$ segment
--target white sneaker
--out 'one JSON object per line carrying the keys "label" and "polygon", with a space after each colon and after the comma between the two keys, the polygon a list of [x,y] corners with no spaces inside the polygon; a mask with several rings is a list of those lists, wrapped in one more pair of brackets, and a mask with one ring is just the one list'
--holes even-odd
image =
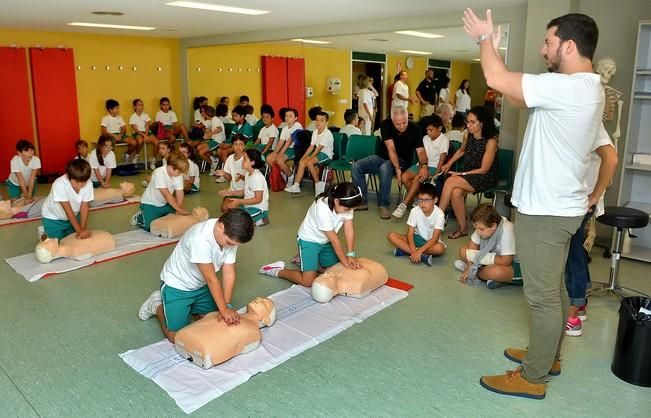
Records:
{"label": "white sneaker", "polygon": [[401,202],[392,214],[392,216],[399,219],[403,217],[408,208],[406,204],[403,202]]}
{"label": "white sneaker", "polygon": [[144,321],[156,315],[156,311],[158,307],[162,304],[161,293],[159,290],[156,290],[144,301],[139,310],[138,315],[139,319]]}
{"label": "white sneaker", "polygon": [[150,158],[149,163],[150,170],[154,170],[156,167],[156,159],[154,158]]}
{"label": "white sneaker", "polygon": [[228,181],[225,177],[221,176],[220,176],[215,179],[216,184],[217,183],[226,183]]}
{"label": "white sneaker", "polygon": [[290,193],[301,193],[301,190],[299,185],[295,183],[290,186],[288,186],[283,190]]}
{"label": "white sneaker", "polygon": [[326,186],[326,182],[320,181],[315,184],[315,195],[317,196],[321,194],[325,191]]}
{"label": "white sneaker", "polygon": [[127,163],[128,163],[130,159],[130,155],[126,153],[123,156],[124,162]]}
{"label": "white sneaker", "polygon": [[278,273],[285,268],[285,262],[283,261],[278,261],[273,263],[262,266],[259,270],[259,273],[262,274],[273,277],[278,277]]}
{"label": "white sneaker", "polygon": [[294,182],[295,176],[293,175],[289,175],[291,176],[288,176],[286,180],[286,184],[293,184]]}
{"label": "white sneaker", "polygon": [[215,158],[216,157],[211,156],[211,161],[212,161],[210,170],[212,171],[210,172],[214,172],[218,169],[219,163],[219,159]]}
{"label": "white sneaker", "polygon": [[133,157],[131,161],[133,164],[137,164],[139,155],[137,154],[134,156]]}
{"label": "white sneaker", "polygon": [[37,232],[38,240],[40,241],[45,234],[44,226],[43,225],[39,225],[37,228]]}
{"label": "white sneaker", "polygon": [[140,210],[137,212],[131,217],[129,222],[131,226],[136,226],[140,224],[141,224],[142,212]]}
{"label": "white sneaker", "polygon": [[465,262],[459,259],[455,261],[454,264],[455,269],[459,270],[459,271],[463,272],[466,270],[467,266]]}
{"label": "white sneaker", "polygon": [[255,226],[257,227],[261,227],[266,225],[269,224],[269,220],[268,218],[264,218],[256,221]]}

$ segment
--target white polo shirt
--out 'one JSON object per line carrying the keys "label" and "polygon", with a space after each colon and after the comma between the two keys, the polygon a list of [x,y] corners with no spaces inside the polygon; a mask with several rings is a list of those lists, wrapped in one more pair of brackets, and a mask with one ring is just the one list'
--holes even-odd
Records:
{"label": "white polo shirt", "polygon": [[317,129],[312,132],[311,143],[315,148],[322,146],[321,152],[325,153],[329,159],[333,159],[334,139],[331,131],[326,127],[323,132],[319,134]]}
{"label": "white polo shirt", "polygon": [[161,167],[156,168],[152,174],[151,179],[141,199],[141,203],[161,207],[165,206],[167,202],[165,198],[159,189],[167,189],[170,193],[174,193],[175,190],[183,190],[183,175],[172,177],[168,176],[166,164]]}
{"label": "white polo shirt", "polygon": [[275,140],[271,147],[275,146],[278,140],[279,136],[278,137],[279,132],[277,127],[273,124],[268,127],[264,126],[262,128],[259,132],[258,137],[262,145],[267,145],[271,137]]}
{"label": "white polo shirt", "polygon": [[95,169],[98,169],[103,179],[106,175],[107,168],[113,169],[117,166],[116,162],[116,158],[114,152],[110,151],[104,158],[104,165],[100,165],[97,154],[99,150],[95,149],[90,152],[90,161],[89,161],[91,168],[91,181],[97,182],[101,181],[96,177]]}
{"label": "white polo shirt", "polygon": [[[591,193],[594,189],[598,180],[598,176],[600,168],[602,162],[600,157],[596,151],[599,148],[607,145],[615,148],[607,132],[602,124],[599,130],[596,144],[593,151],[590,155],[589,167],[586,178],[586,182],[588,193]],[[595,217],[599,217],[605,213],[604,204],[604,191],[596,205]]]}
{"label": "white polo shirt", "polygon": [[151,121],[150,117],[147,113],[143,112],[139,115],[134,112],[129,119],[129,125],[135,125],[138,132],[146,132],[146,123]]}
{"label": "white polo shirt", "polygon": [[301,130],[304,128],[302,126],[297,120],[291,128],[289,127],[284,127],[282,130],[280,134],[280,138],[278,138],[282,141],[289,141],[289,144],[290,142],[289,148],[294,148],[294,143],[292,137],[291,139],[291,134],[296,131]]}
{"label": "white polo shirt", "polygon": [[224,264],[234,264],[236,260],[237,247],[229,247],[221,248],[215,239],[214,230],[218,219],[214,218],[198,223],[187,230],[163,266],[160,276],[165,285],[179,290],[188,291],[196,290],[207,285],[204,278],[199,269],[197,264],[213,264],[215,271],[220,271]]}
{"label": "white polo shirt", "polygon": [[244,195],[244,199],[254,198],[256,191],[263,191],[262,201],[257,204],[247,204],[246,207],[250,207],[257,208],[263,211],[268,211],[269,205],[269,195],[267,183],[264,175],[256,168],[252,174],[246,173],[245,176]]}
{"label": "white polo shirt", "polygon": [[529,215],[541,215],[571,217],[583,216],[587,212],[588,190],[585,180],[589,166],[590,154],[595,148],[604,105],[604,92],[600,82],[600,75],[591,73],[580,73],[570,74],[547,73],[538,75],[524,74],[522,81],[523,94],[526,105],[531,109],[514,182],[512,201],[521,213]]}
{"label": "white polo shirt", "polygon": [[122,117],[118,115],[114,117],[110,115],[105,115],[101,121],[101,126],[106,128],[109,133],[114,134],[119,134],[122,127],[126,125]]}
{"label": "white polo shirt", "polygon": [[354,211],[350,210],[340,214],[329,207],[327,199],[325,197],[317,200],[311,205],[298,231],[298,235],[301,240],[321,244],[327,244],[329,241],[324,231],[331,231],[338,232],[346,220],[352,220]]}
{"label": "white polo shirt", "polygon": [[425,149],[428,160],[428,167],[437,168],[438,166],[441,154],[448,152],[449,148],[449,140],[445,134],[441,134],[433,141],[427,134],[423,138],[423,145]]}
{"label": "white polo shirt", "polygon": [[17,186],[20,186],[16,173],[20,172],[22,175],[27,187],[32,171],[33,170],[37,170],[41,168],[41,162],[39,158],[35,156],[31,158],[27,165],[25,165],[22,159],[19,155],[15,155],[10,162],[10,169],[11,173],[8,179],[11,183]]}
{"label": "white polo shirt", "polygon": [[178,121],[176,114],[173,110],[168,110],[168,112],[164,112],[160,109],[156,114],[156,121],[163,123],[163,125],[168,126],[172,125]]}
{"label": "white polo shirt", "polygon": [[[503,226],[503,230],[501,238],[494,251],[496,254],[501,256],[516,255],[516,244],[513,224],[506,217],[501,217],[501,222]],[[476,229],[471,236],[471,241],[480,246],[481,238]]]}
{"label": "white polo shirt", "polygon": [[407,100],[401,99],[397,96],[399,94],[404,97],[409,97],[409,91],[408,87],[402,80],[398,80],[394,85],[392,101],[392,107],[404,107],[405,109],[408,107],[409,101]]}
{"label": "white polo shirt", "polygon": [[242,156],[236,160],[235,158],[235,154],[230,154],[227,158],[224,164],[223,170],[228,173],[231,177],[231,190],[240,190],[244,189],[245,184],[244,179],[235,181],[238,174],[244,176],[246,172],[242,167],[242,164],[244,160],[244,156]]}
{"label": "white polo shirt", "polygon": [[69,202],[70,205],[75,215],[79,213],[82,202],[91,202],[94,198],[93,184],[89,181],[80,189],[79,193],[75,192],[66,174],[64,174],[55,180],[49,194],[43,203],[42,214],[44,218],[55,220],[69,220],[60,202]]}
{"label": "white polo shirt", "polygon": [[416,206],[411,209],[407,222],[408,225],[415,228],[415,233],[419,235],[423,238],[428,241],[432,238],[435,230],[443,231],[445,226],[445,216],[442,210],[437,206],[435,204],[432,213],[427,217],[419,206]]}
{"label": "white polo shirt", "polygon": [[189,165],[188,174],[183,176],[184,180],[188,180],[191,178],[189,177],[194,177],[193,184],[198,188],[200,188],[200,171],[198,165],[193,161],[189,159],[189,161],[188,159]]}
{"label": "white polo shirt", "polygon": [[211,135],[211,139],[215,141],[220,144],[226,140],[225,129],[224,123],[222,121],[219,117],[214,117],[209,121],[204,121],[204,123],[209,122],[206,127],[212,130],[217,129],[217,127],[221,127],[221,132]]}

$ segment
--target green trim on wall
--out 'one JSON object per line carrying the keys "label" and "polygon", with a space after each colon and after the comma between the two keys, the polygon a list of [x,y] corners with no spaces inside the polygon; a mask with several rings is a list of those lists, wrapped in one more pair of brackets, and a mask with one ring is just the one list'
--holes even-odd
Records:
{"label": "green trim on wall", "polygon": [[451,61],[445,60],[429,59],[428,64],[429,67],[450,68],[451,66]]}
{"label": "green trim on wall", "polygon": [[374,62],[385,63],[386,59],[386,54],[374,53],[360,52],[352,51],[352,60],[357,60]]}

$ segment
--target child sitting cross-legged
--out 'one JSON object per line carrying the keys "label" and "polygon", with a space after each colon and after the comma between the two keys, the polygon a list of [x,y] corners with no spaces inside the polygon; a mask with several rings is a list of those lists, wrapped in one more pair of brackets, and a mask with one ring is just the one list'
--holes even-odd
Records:
{"label": "child sitting cross-legged", "polygon": [[486,281],[486,285],[490,290],[508,284],[522,285],[521,271],[519,262],[515,260],[516,246],[513,224],[507,219],[499,215],[495,208],[489,204],[481,204],[474,209],[471,215],[471,221],[475,229],[470,241],[461,247],[460,254],[461,259],[454,262],[455,268],[461,272],[460,281],[464,283],[469,279],[473,281],[477,278]]}
{"label": "child sitting cross-legged", "polygon": [[260,170],[264,165],[260,152],[256,149],[249,149],[244,152],[242,167],[245,173],[243,189],[230,189],[220,190],[219,194],[225,198],[222,204],[222,211],[226,212],[232,209],[240,208],[249,213],[258,226],[262,226],[269,223],[269,217],[268,213],[269,205],[269,195],[268,188],[265,177]]}
{"label": "child sitting cross-legged", "polygon": [[411,209],[407,222],[408,230],[406,235],[393,232],[389,233],[387,238],[395,247],[394,256],[408,256],[413,263],[424,263],[431,267],[433,257],[443,254],[447,247],[440,238],[445,224],[445,215],[436,205],[438,198],[435,186],[429,183],[422,183],[418,191],[417,198],[418,205]]}

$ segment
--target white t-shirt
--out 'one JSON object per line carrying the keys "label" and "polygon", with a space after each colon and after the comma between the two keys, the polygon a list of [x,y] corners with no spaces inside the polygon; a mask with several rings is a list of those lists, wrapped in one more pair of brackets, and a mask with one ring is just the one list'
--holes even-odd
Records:
{"label": "white t-shirt", "polygon": [[346,124],[340,131],[340,133],[345,134],[349,137],[352,135],[361,135],[362,133],[360,129],[351,124]]}
{"label": "white t-shirt", "polygon": [[75,215],[79,213],[82,202],[91,202],[94,198],[93,184],[89,181],[81,188],[79,193],[75,192],[66,174],[64,174],[55,180],[49,194],[43,203],[42,214],[44,218],[55,220],[69,220],[60,202],[69,202]]}
{"label": "white t-shirt", "polygon": [[102,178],[106,176],[107,169],[113,169],[117,166],[116,162],[116,158],[114,152],[110,151],[104,158],[104,166],[100,165],[97,155],[98,149],[93,149],[90,154],[90,161],[89,161],[91,168],[91,181],[100,182],[95,173],[95,169],[98,169]]}
{"label": "white t-shirt", "polygon": [[227,123],[234,124],[234,120],[228,116],[221,116],[219,117],[218,117],[224,124]]}
{"label": "white t-shirt", "polygon": [[21,172],[26,186],[30,186],[28,184],[32,171],[33,170],[37,170],[41,168],[41,162],[39,158],[34,155],[26,166],[22,159],[19,155],[15,155],[10,162],[10,169],[11,173],[8,179],[11,183],[17,186],[20,186],[18,179],[15,173]]}
{"label": "white t-shirt", "polygon": [[471,96],[465,92],[460,89],[458,89],[455,94],[456,98],[456,112],[464,112],[468,111],[471,107]]}
{"label": "white t-shirt", "polygon": [[452,141],[461,143],[463,142],[464,132],[456,129],[452,129],[445,134],[449,141]]}
{"label": "white t-shirt", "polygon": [[449,102],[450,92],[449,88],[441,88],[439,94],[439,100],[447,103]]}
{"label": "white t-shirt", "polygon": [[[596,144],[594,150],[590,155],[589,168],[586,177],[587,189],[590,194],[594,189],[598,180],[598,176],[600,168],[602,162],[600,157],[596,151],[600,147],[608,145],[614,148],[614,146],[607,132],[602,124],[599,130]],[[605,213],[604,204],[604,191],[596,205],[595,217],[599,217]]]}
{"label": "white t-shirt", "polygon": [[258,135],[261,144],[264,145],[268,144],[270,138],[274,138],[274,142],[272,145],[274,148],[279,138],[279,132],[277,127],[273,124],[268,127],[263,126]]}
{"label": "white t-shirt", "polygon": [[293,126],[291,128],[287,127],[284,128],[280,134],[280,140],[283,141],[287,141],[288,139],[289,143],[290,143],[289,148],[294,148],[294,143],[292,137],[291,139],[291,134],[296,131],[301,130],[303,129],[302,125],[298,122],[295,122]]}
{"label": "white t-shirt", "polygon": [[196,123],[203,122],[203,118],[201,115],[201,109],[199,108],[200,109],[195,109],[194,114],[194,122]]}
{"label": "white t-shirt", "polygon": [[439,137],[433,140],[426,134],[423,138],[423,143],[426,153],[428,160],[428,167],[436,168],[438,166],[441,154],[443,153],[447,153],[449,149],[449,140],[445,134],[440,134]]}
{"label": "white t-shirt", "polygon": [[[516,244],[513,224],[509,220],[504,217],[500,217],[502,218],[501,222],[503,225],[503,230],[500,242],[498,242],[495,251],[496,254],[501,256],[516,255]],[[475,230],[471,236],[471,241],[476,244],[480,246],[481,238],[479,233]]]}
{"label": "white t-shirt", "polygon": [[129,119],[129,125],[135,125],[138,132],[146,132],[146,123],[151,121],[150,117],[147,113],[143,112],[139,115],[134,112]]}
{"label": "white t-shirt", "polygon": [[402,80],[398,80],[394,85],[392,101],[392,107],[400,106],[406,109],[408,106],[409,100],[399,99],[398,94],[404,97],[409,97],[409,91],[408,87]]}
{"label": "white t-shirt", "polygon": [[313,131],[311,139],[311,145],[314,145],[315,149],[319,146],[323,146],[321,151],[327,155],[329,159],[333,159],[334,139],[331,131],[326,127],[320,135],[317,130]]}
{"label": "white t-shirt", "polygon": [[183,174],[175,177],[170,177],[167,172],[167,168],[165,165],[155,169],[152,174],[151,179],[141,199],[141,203],[161,207],[165,206],[167,202],[165,198],[159,189],[167,189],[170,193],[174,193],[175,190],[183,190]]}
{"label": "white t-shirt", "polygon": [[225,129],[224,123],[222,121],[219,117],[214,117],[209,121],[204,121],[205,127],[212,130],[218,128],[216,127],[221,127],[221,132],[212,135],[210,138],[220,144],[226,140]]}
{"label": "white t-shirt", "polygon": [[[443,211],[437,206],[435,204],[432,213],[427,217],[419,206],[415,206],[411,210],[406,224],[415,228],[415,233],[419,235],[424,239],[428,241],[432,238],[435,230],[443,231],[445,227],[445,216]],[[438,242],[442,242],[440,238]]]}
{"label": "white t-shirt", "polygon": [[188,159],[189,165],[188,174],[183,176],[184,180],[188,180],[191,178],[189,177],[194,177],[193,183],[196,188],[200,188],[200,171],[198,165],[193,161],[189,159],[189,161]]}
{"label": "white t-shirt", "polygon": [[255,126],[258,120],[253,114],[248,114],[245,116],[245,120],[249,125],[254,126]]}
{"label": "white t-shirt", "polygon": [[269,207],[269,195],[267,183],[264,175],[256,168],[252,174],[246,173],[245,177],[244,194],[244,199],[255,198],[255,191],[263,191],[262,201],[257,204],[247,204],[246,207],[250,207],[257,208],[263,211],[267,211]]}
{"label": "white t-shirt", "polygon": [[590,154],[595,148],[598,130],[602,125],[601,118],[604,105],[604,93],[598,74],[588,73],[565,74],[547,73],[538,75],[524,74],[522,81],[523,95],[527,106],[531,109],[514,182],[512,201],[521,213],[529,215],[541,215],[570,217],[583,216],[587,211],[588,190],[585,180],[589,166]]}
{"label": "white t-shirt", "polygon": [[160,277],[166,286],[185,291],[191,291],[199,289],[207,285],[204,278],[199,269],[198,264],[213,264],[215,271],[219,271],[224,264],[234,264],[236,260],[237,247],[229,247],[221,248],[215,239],[214,230],[218,219],[214,218],[198,223],[187,230],[163,266]]}
{"label": "white t-shirt", "polygon": [[178,121],[176,113],[172,110],[167,111],[169,112],[164,112],[160,109],[156,114],[156,121],[161,122],[164,124],[162,125],[168,126],[172,125]]}
{"label": "white t-shirt", "polygon": [[240,174],[243,178],[247,172],[242,168],[242,166],[244,159],[243,155],[239,159],[235,160],[235,154],[230,154],[227,158],[222,169],[231,176],[231,183],[230,190],[243,190],[245,186],[245,182],[244,179],[236,181],[236,177]]}
{"label": "white t-shirt", "polygon": [[114,117],[110,115],[105,115],[101,121],[101,126],[106,128],[107,131],[112,134],[118,134],[121,132],[121,128],[126,125],[123,119],[120,115]]}
{"label": "white t-shirt", "polygon": [[[358,97],[359,97],[358,106],[358,113],[359,117],[361,117],[365,119],[369,119],[373,115],[367,113],[364,104],[366,104],[372,114],[373,111],[373,104],[374,94],[368,89],[360,89]],[[394,91],[395,93],[395,86]]]}
{"label": "white t-shirt", "polygon": [[320,244],[327,244],[329,241],[324,231],[333,231],[338,232],[343,225],[344,221],[353,219],[353,209],[340,214],[328,206],[327,198],[320,198],[311,205],[298,231],[298,237],[302,240]]}

